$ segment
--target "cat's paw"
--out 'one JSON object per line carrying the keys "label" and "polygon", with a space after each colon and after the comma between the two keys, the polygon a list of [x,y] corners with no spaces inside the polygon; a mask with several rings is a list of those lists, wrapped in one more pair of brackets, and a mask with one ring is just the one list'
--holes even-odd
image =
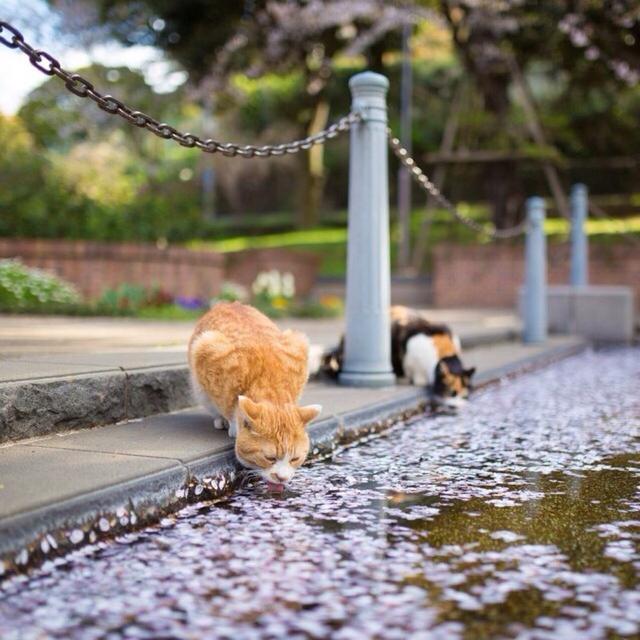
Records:
{"label": "cat's paw", "polygon": [[230,427],[229,422],[222,416],[217,416],[213,418],[213,425],[215,429],[223,430],[231,428]]}
{"label": "cat's paw", "polygon": [[235,420],[232,420],[228,425],[228,435],[233,438],[235,438],[237,434],[237,429]]}

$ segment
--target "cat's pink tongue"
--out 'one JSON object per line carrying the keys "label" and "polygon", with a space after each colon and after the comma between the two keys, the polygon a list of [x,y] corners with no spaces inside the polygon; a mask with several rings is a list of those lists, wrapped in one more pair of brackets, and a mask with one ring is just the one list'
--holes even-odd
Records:
{"label": "cat's pink tongue", "polygon": [[274,483],[266,480],[269,491],[276,492],[283,492],[284,490],[285,485],[281,483]]}

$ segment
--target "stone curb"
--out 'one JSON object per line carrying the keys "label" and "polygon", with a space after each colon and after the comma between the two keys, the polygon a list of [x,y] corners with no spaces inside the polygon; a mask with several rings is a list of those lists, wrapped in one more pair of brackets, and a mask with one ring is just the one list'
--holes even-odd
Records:
{"label": "stone curb", "polygon": [[[177,461],[170,468],[17,515],[0,521],[0,577],[39,564],[53,556],[76,548],[83,544],[128,531],[135,527],[150,523],[190,502],[218,499],[237,488],[243,479],[235,462],[232,444],[215,454],[184,463]],[[312,459],[328,457],[338,448],[361,442],[401,420],[407,419],[423,410],[427,400],[422,389],[408,388],[392,399],[338,415],[330,416],[311,426]],[[551,349],[484,373],[479,377],[478,386],[482,387],[513,375],[538,368],[578,353],[587,347],[589,343],[583,341]]]}
{"label": "stone curb", "polygon": [[177,365],[84,374],[31,381],[0,384],[0,444],[78,429],[105,425],[155,414],[176,411],[193,405],[187,366]]}
{"label": "stone curb", "polygon": [[[119,371],[106,371],[0,384],[0,444],[79,429],[95,427],[156,414],[172,412],[193,406],[188,367],[184,365],[171,365],[129,369],[121,367]],[[517,336],[511,329],[499,333],[479,334],[470,336],[464,340],[464,348],[470,348],[512,340]]]}

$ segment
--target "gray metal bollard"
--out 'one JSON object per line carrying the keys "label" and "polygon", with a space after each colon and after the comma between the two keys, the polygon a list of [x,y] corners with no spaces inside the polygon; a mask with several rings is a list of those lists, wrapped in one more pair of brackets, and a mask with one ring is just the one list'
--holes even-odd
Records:
{"label": "gray metal bollard", "polygon": [[387,114],[386,95],[390,82],[383,76],[369,71],[353,76],[349,83],[352,94],[352,110],[362,114],[363,120],[351,128],[350,139],[348,250],[347,263],[345,352],[342,372],[338,381],[345,385],[375,387],[391,385],[396,381],[391,366],[390,339],[390,285],[389,218],[387,147]]}
{"label": "gray metal bollard", "polygon": [[546,241],[544,232],[545,206],[543,199],[538,197],[532,197],[526,202],[527,228],[525,246],[524,320],[523,338],[525,343],[544,342],[547,338],[547,294]]}
{"label": "gray metal bollard", "polygon": [[588,196],[587,187],[583,184],[575,184],[571,191],[571,253],[570,284],[574,286],[586,286],[588,283],[588,243],[585,226],[588,215]]}

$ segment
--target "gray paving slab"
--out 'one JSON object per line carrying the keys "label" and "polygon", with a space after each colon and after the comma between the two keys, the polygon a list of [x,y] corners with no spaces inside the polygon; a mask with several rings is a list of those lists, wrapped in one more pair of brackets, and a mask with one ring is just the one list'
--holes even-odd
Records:
{"label": "gray paving slab", "polygon": [[120,370],[117,365],[109,365],[103,366],[90,363],[78,362],[76,358],[70,358],[68,362],[53,361],[45,357],[40,360],[29,360],[22,358],[0,358],[0,383],[7,382],[16,382],[40,380],[84,374],[109,372]]}
{"label": "gray paving slab", "polygon": [[[185,353],[181,346],[168,349],[154,349],[145,351],[33,356],[10,360],[11,364],[16,363],[17,369],[4,369],[5,380],[0,379],[0,399],[4,403],[0,413],[0,443],[81,428],[108,424],[118,420],[135,418],[184,409],[192,404]],[[498,364],[514,357],[515,350],[521,348],[524,356],[544,347],[520,347],[514,342],[500,344],[480,333],[472,336],[478,345],[488,341],[489,345],[466,352],[466,357],[472,365],[479,358],[487,358],[487,354]],[[359,390],[347,395],[337,387],[328,386],[317,390],[321,397],[316,401],[324,405],[333,404],[337,411],[349,410],[360,393],[363,398],[384,398],[386,392]],[[113,380],[121,376],[123,388],[117,411],[114,413]],[[13,411],[12,406],[18,399],[23,406],[19,412]],[[65,402],[66,398],[75,398],[74,402]],[[6,380],[6,376],[23,379]],[[563,338],[552,338],[551,344]]]}
{"label": "gray paving slab", "polygon": [[25,316],[0,314],[0,354],[5,355],[77,353],[108,351],[115,349],[140,349],[152,347],[186,344],[194,323],[190,321],[186,322],[149,321],[130,318],[91,318],[52,316]]}
{"label": "gray paving slab", "polygon": [[[0,443],[112,423],[116,421],[183,409],[191,404],[186,357],[186,345],[193,322],[158,322],[127,319],[0,316]],[[462,337],[465,347],[507,339],[518,329],[518,321],[512,313],[492,310],[433,310],[428,312],[435,322],[447,319]],[[342,331],[343,320],[286,319],[280,322],[282,328],[295,328],[308,334],[312,343],[326,346],[334,345]],[[327,389],[321,392],[320,404],[333,403],[339,411],[351,408],[354,396]],[[114,380],[121,380],[121,397],[115,398]]]}
{"label": "gray paving slab", "polygon": [[[231,441],[224,432],[214,429],[210,415],[204,411],[196,408],[138,419],[101,427],[35,439],[30,444],[36,447],[119,454],[160,457],[185,462],[204,457],[229,448]],[[482,347],[469,352],[465,357],[466,364],[478,367],[478,379],[482,382],[494,378],[506,367],[508,371],[516,370],[518,363],[529,363],[539,356],[548,356],[558,350],[564,353],[573,346],[580,347],[585,343],[579,338],[556,337],[544,344],[530,345],[511,343]],[[320,404],[324,407],[321,419],[357,412],[372,406],[400,397],[412,388],[405,384],[381,389],[370,389],[343,387],[333,383],[312,382],[308,384],[301,400],[303,404]]]}
{"label": "gray paving slab", "polygon": [[5,518],[50,504],[109,487],[146,475],[179,466],[179,461],[153,457],[84,451],[79,455],[79,451],[47,448],[29,445],[17,445],[12,447],[0,449],[0,519]]}
{"label": "gray paving slab", "polygon": [[[32,441],[31,446],[43,448],[156,457],[181,461],[185,463],[232,448],[232,441],[224,431],[214,429],[211,416],[200,408],[149,417],[93,429],[57,435]],[[399,387],[373,390],[365,389],[354,389],[311,382],[306,389],[301,402],[305,404],[323,404],[323,419],[397,397]]]}
{"label": "gray paving slab", "polygon": [[480,377],[489,371],[493,377],[501,369],[506,366],[513,369],[518,361],[527,362],[539,356],[552,353],[556,349],[570,348],[572,345],[579,346],[585,345],[582,338],[567,336],[555,336],[548,339],[545,343],[537,344],[524,344],[520,342],[509,342],[493,344],[489,346],[473,349],[464,354],[464,365],[477,367]]}
{"label": "gray paving slab", "polygon": [[117,351],[79,354],[79,353],[40,355],[25,355],[18,357],[0,358],[0,382],[18,381],[51,378],[84,373],[100,373],[117,370],[132,370],[163,366],[186,365],[187,361],[186,349],[182,347],[173,347],[169,349],[154,349],[130,351]]}
{"label": "gray paving slab", "polygon": [[[30,316],[16,316],[0,314],[0,357],[34,357],[76,354],[83,356],[95,353],[142,351],[149,349],[179,347],[185,348],[196,322],[190,321],[154,321],[129,318],[85,318]],[[505,333],[517,333],[520,329],[520,322],[515,313],[509,310],[481,309],[430,309],[424,311],[436,322],[446,322],[464,339],[472,335],[484,336],[499,335],[504,337]],[[306,333],[312,342],[324,345],[333,345],[338,341],[344,326],[343,318],[331,319],[285,319],[276,321],[281,327],[298,329]],[[80,362],[92,362],[83,358]]]}
{"label": "gray paving slab", "polygon": [[190,410],[155,416],[119,424],[41,439],[34,441],[32,445],[44,448],[99,452],[126,455],[148,456],[184,462],[225,450],[231,446],[232,440],[222,431],[214,429],[211,416],[200,410]]}
{"label": "gray paving slab", "polygon": [[[50,378],[86,373],[101,373],[120,369],[130,371],[162,366],[171,367],[187,364],[186,346],[165,348],[150,348],[143,350],[115,350],[107,352],[96,352],[40,355],[28,354],[10,357],[0,357],[0,383]],[[463,338],[463,349],[467,349],[515,338],[514,334],[500,329],[486,329],[467,333]],[[335,337],[340,332],[320,337],[312,342],[326,348],[332,346],[336,341]]]}
{"label": "gray paving slab", "polygon": [[343,387],[333,383],[310,382],[307,386],[302,397],[302,404],[321,404],[323,408],[322,417],[346,413],[360,407],[388,400],[396,396],[400,389],[404,389],[402,385],[384,388],[374,389],[355,388]]}

